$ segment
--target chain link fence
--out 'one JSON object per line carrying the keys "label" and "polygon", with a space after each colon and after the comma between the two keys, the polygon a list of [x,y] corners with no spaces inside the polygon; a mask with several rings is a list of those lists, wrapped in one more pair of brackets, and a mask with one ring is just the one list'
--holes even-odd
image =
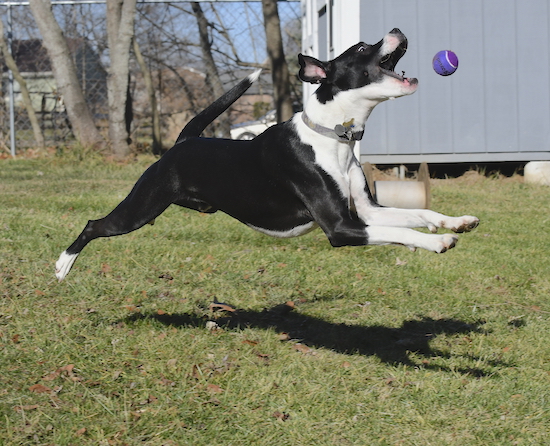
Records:
{"label": "chain link fence", "polygon": [[[156,97],[157,108],[160,112],[163,145],[169,147],[174,141],[185,123],[199,111],[215,99],[204,80],[212,74],[206,70],[199,42],[197,19],[190,2],[176,1],[170,2],[138,2],[135,29],[136,46],[132,54],[130,91],[131,103],[131,137],[134,149],[140,151],[150,150],[152,126],[151,101],[146,91],[143,67],[138,64],[136,53],[141,53],[152,79]],[[62,99],[58,93],[47,52],[42,43],[40,34],[27,2],[0,2],[5,31],[13,30],[10,41],[12,54],[29,91],[33,108],[38,117],[47,147],[65,147],[75,143]],[[68,43],[86,99],[95,118],[96,124],[106,137],[108,124],[107,79],[109,68],[109,53],[106,28],[106,5],[102,2],[76,1],[53,3],[54,13]],[[262,4],[258,1],[200,1],[199,5],[208,21],[209,37],[218,75],[227,88],[259,66],[268,66]],[[33,132],[18,83],[12,81],[13,93],[10,98],[10,80],[9,71],[2,56],[2,94],[0,100],[0,153],[10,153],[10,127],[14,127],[17,150],[36,148]],[[265,69],[260,79],[230,111],[231,124],[258,118],[273,108],[271,76]],[[301,14],[299,1],[279,1],[278,6],[285,51],[292,78],[297,71],[297,55],[301,47]],[[301,87],[297,81],[293,86],[293,96],[298,108],[301,100]],[[10,124],[10,103],[13,97],[14,122]]]}

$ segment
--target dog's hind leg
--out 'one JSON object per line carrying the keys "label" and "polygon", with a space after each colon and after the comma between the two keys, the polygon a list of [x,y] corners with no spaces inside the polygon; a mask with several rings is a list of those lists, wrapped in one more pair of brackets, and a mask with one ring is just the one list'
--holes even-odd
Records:
{"label": "dog's hind leg", "polygon": [[84,229],[71,245],[61,254],[56,264],[56,276],[61,282],[69,272],[79,254],[89,242],[97,238],[115,236],[129,233],[140,228],[155,219],[173,202],[173,194],[167,190],[163,190],[158,183],[169,184],[167,181],[159,179],[154,173],[153,166],[138,181],[128,196],[110,213],[104,218],[88,221]]}

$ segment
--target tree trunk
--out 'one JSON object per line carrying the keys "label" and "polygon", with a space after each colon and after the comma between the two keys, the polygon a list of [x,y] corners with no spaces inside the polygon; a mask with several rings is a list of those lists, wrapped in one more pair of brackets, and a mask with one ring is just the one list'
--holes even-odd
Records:
{"label": "tree trunk", "polygon": [[77,72],[66,41],[60,28],[53,14],[50,0],[34,0],[29,2],[31,11],[39,28],[45,46],[51,60],[52,68],[58,90],[61,94],[74,135],[81,145],[85,147],[100,148],[104,142],[95,124],[90,110],[87,104],[78,79]]}
{"label": "tree trunk", "polygon": [[159,111],[157,106],[156,93],[154,89],[151,73],[145,61],[136,38],[134,38],[133,45],[134,54],[139,65],[143,76],[151,107],[152,123],[152,150],[154,154],[162,154],[162,140],[160,120]]}
{"label": "tree trunk", "polygon": [[[213,94],[213,100],[224,94],[224,89],[215,63],[213,57],[211,44],[208,33],[208,22],[199,3],[197,2],[191,2],[192,9],[197,21],[199,30],[200,44],[203,56],[203,60],[206,70],[206,81],[207,85],[211,90]],[[224,113],[219,119],[218,133],[217,137],[230,137],[230,126],[229,113]]]}
{"label": "tree trunk", "polygon": [[32,103],[25,79],[21,75],[15,61],[12,56],[11,52],[4,37],[4,29],[2,20],[0,20],[0,48],[3,55],[6,66],[10,69],[13,74],[14,78],[18,83],[20,88],[24,103],[33,131],[36,144],[42,150],[45,146],[44,137],[37,117],[34,109]]}
{"label": "tree trunk", "polygon": [[129,155],[129,131],[127,119],[127,107],[129,99],[129,61],[131,44],[134,33],[134,26],[136,10],[136,0],[107,0],[107,28],[110,57],[110,66],[108,80],[109,126],[109,137],[113,154],[117,158],[123,158]]}
{"label": "tree trunk", "polygon": [[287,62],[284,55],[282,38],[277,4],[277,0],[262,0],[264,20],[264,25],[266,34],[267,50],[271,64],[274,89],[274,98],[278,122],[283,122],[291,118],[293,114],[292,100],[290,94],[290,79]]}

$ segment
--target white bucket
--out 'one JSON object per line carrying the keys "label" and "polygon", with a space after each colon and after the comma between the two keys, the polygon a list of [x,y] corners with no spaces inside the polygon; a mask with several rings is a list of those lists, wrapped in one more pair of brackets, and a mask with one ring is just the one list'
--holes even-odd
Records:
{"label": "white bucket", "polygon": [[550,161],[533,161],[526,164],[524,170],[524,178],[526,183],[546,185],[550,185]]}
{"label": "white bucket", "polygon": [[424,183],[415,181],[374,181],[374,185],[376,197],[379,204],[383,206],[410,209],[424,209],[428,208],[428,194]]}

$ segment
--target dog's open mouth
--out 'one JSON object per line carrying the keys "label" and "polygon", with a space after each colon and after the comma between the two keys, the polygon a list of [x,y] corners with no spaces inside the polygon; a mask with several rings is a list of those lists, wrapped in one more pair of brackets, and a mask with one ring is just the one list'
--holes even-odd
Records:
{"label": "dog's open mouth", "polygon": [[413,85],[418,83],[418,80],[415,78],[409,78],[405,77],[405,73],[406,72],[402,71],[402,76],[394,71],[398,61],[403,57],[407,50],[407,41],[405,38],[393,52],[382,57],[379,63],[379,65],[383,73],[387,75],[395,78],[404,83]]}

